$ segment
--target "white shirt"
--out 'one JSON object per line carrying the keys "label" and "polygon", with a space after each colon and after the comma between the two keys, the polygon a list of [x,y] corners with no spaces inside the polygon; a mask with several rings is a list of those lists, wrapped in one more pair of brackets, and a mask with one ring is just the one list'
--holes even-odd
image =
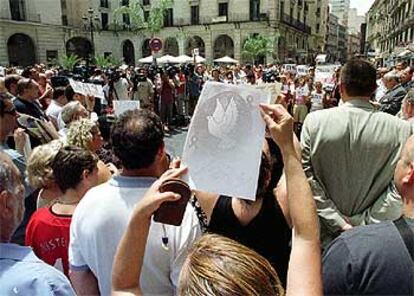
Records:
{"label": "white shirt", "polygon": [[310,112],[311,112],[324,109],[323,102],[324,92],[318,93],[317,94],[316,90],[311,92],[311,107]]}
{"label": "white shirt", "polygon": [[59,120],[61,112],[62,112],[63,106],[59,105],[55,100],[51,100],[51,101],[47,109],[46,110],[46,114],[56,125],[57,123],[59,128]]}
{"label": "white shirt", "polygon": [[[146,177],[133,177],[115,176],[111,180],[88,191],[77,207],[73,216],[70,231],[69,260],[72,270],[92,270],[98,280],[101,295],[111,295],[111,284],[112,262],[119,242],[128,224],[132,210],[155,179]],[[161,223],[152,222],[148,237],[140,283],[144,294],[159,295],[173,295],[178,284],[178,279],[180,271],[188,250],[194,241],[201,233],[197,218],[192,206],[188,205],[181,227],[165,225],[168,241],[169,250],[162,249],[163,228]]]}
{"label": "white shirt", "polygon": [[115,100],[117,96],[119,100],[129,100],[128,92],[129,84],[127,79],[121,77],[118,81],[114,83],[114,88],[116,92],[116,96],[114,93],[114,98]]}

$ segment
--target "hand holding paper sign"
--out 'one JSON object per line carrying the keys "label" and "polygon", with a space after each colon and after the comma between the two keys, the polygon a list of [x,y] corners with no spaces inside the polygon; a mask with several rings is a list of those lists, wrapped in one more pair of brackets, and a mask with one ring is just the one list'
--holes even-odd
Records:
{"label": "hand holding paper sign", "polygon": [[261,112],[263,118],[270,132],[272,139],[277,143],[281,150],[288,149],[294,149],[293,132],[293,118],[288,112],[282,105],[278,105],[260,104]]}

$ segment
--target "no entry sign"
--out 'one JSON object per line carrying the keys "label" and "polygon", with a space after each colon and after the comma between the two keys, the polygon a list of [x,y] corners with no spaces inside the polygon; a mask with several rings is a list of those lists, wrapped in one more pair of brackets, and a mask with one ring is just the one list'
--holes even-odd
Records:
{"label": "no entry sign", "polygon": [[149,46],[152,51],[157,52],[161,50],[162,48],[162,43],[161,39],[157,38],[152,38],[149,42]]}

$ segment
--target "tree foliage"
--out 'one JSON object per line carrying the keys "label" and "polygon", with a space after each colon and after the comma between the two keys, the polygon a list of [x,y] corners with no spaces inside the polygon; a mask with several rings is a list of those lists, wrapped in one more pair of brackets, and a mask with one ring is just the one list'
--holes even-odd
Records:
{"label": "tree foliage", "polygon": [[[150,33],[152,37],[161,30],[164,24],[164,17],[168,8],[171,7],[175,0],[161,0],[151,5],[149,12],[148,20],[145,22],[144,15],[144,6],[142,5],[140,0],[131,0],[128,6],[122,6],[114,10],[113,16],[114,20],[114,24],[115,30],[127,26],[129,30],[137,32],[142,30]],[[126,14],[129,15],[130,23],[129,25],[125,25],[122,21],[122,15]]]}
{"label": "tree foliage", "polygon": [[272,53],[273,51],[273,42],[272,38],[263,36],[261,35],[257,35],[249,37],[245,42],[244,42],[242,50],[242,55],[247,58],[250,59],[254,63],[255,59],[259,57],[263,57],[267,55],[268,53]]}
{"label": "tree foliage", "polygon": [[77,63],[78,63],[82,60],[77,55],[73,54],[68,54],[70,55],[63,55],[61,61],[60,60],[60,65],[66,70],[73,71],[73,69]]}

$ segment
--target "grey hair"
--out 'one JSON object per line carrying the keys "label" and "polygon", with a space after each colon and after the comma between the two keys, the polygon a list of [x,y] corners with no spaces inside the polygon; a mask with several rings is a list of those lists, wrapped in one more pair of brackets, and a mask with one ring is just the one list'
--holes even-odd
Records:
{"label": "grey hair", "polygon": [[414,89],[410,89],[406,95],[404,99],[404,101],[411,105],[414,105]]}
{"label": "grey hair", "polygon": [[400,74],[399,74],[396,72],[392,71],[384,75],[383,79],[388,81],[393,80],[397,82],[398,84],[400,81]]}
{"label": "grey hair", "polygon": [[5,190],[10,191],[8,192],[13,192],[14,184],[14,178],[12,168],[8,163],[4,161],[0,161],[0,191]]}
{"label": "grey hair", "polygon": [[75,114],[78,112],[82,105],[81,104],[79,101],[74,101],[67,103],[63,108],[61,114],[61,118],[63,122],[67,125],[73,120]]}

